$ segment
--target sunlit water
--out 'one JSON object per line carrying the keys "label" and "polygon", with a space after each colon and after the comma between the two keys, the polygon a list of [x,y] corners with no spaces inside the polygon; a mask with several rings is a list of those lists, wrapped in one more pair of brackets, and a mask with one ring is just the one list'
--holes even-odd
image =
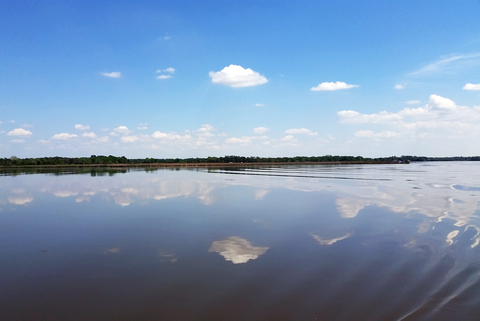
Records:
{"label": "sunlit water", "polygon": [[480,162],[447,162],[388,165],[301,166],[225,169],[130,171],[126,173],[8,175],[0,176],[0,319],[5,320],[478,320],[480,313]]}

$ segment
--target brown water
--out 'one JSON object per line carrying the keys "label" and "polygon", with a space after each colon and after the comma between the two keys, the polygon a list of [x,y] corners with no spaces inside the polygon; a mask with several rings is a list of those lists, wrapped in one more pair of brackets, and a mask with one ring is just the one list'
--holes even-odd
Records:
{"label": "brown water", "polygon": [[239,169],[131,171],[125,173],[49,174],[0,176],[0,319],[5,320],[480,320],[480,162],[450,162],[401,165],[298,166]]}

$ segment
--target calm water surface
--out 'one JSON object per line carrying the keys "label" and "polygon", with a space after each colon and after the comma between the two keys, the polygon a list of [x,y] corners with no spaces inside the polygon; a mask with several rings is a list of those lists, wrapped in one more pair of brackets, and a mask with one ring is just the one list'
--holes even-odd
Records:
{"label": "calm water surface", "polygon": [[4,173],[0,178],[0,319],[5,320],[479,320],[480,309],[480,162],[446,162],[403,165],[295,166],[240,169],[129,171],[125,173],[106,173],[11,175]]}

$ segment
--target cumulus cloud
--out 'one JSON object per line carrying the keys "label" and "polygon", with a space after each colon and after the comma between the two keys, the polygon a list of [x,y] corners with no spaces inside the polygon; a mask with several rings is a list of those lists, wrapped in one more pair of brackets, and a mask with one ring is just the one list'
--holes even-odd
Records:
{"label": "cumulus cloud", "polygon": [[198,136],[209,137],[215,136],[210,132],[215,131],[215,128],[212,126],[208,124],[202,124],[200,128],[196,130]]}
{"label": "cumulus cloud", "polygon": [[237,87],[246,87],[260,85],[268,82],[267,78],[249,68],[246,69],[241,66],[232,64],[229,66],[224,68],[220,71],[216,72],[210,71],[209,75],[212,79],[212,83],[224,85],[236,88]]}
{"label": "cumulus cloud", "polygon": [[412,105],[413,104],[418,104],[422,101],[418,100],[409,100],[411,101],[407,101],[404,103]]}
{"label": "cumulus cloud", "polygon": [[480,84],[476,84],[468,83],[462,88],[465,90],[480,90]]}
{"label": "cumulus cloud", "polygon": [[140,137],[134,136],[125,136],[121,137],[121,139],[122,142],[127,142],[129,143],[134,142],[140,139],[138,138]]}
{"label": "cumulus cloud", "polygon": [[82,137],[86,137],[94,139],[98,137],[97,136],[94,132],[84,132],[82,135]]}
{"label": "cumulus cloud", "polygon": [[90,129],[90,126],[88,125],[76,124],[74,127],[75,129],[80,130],[86,130]]}
{"label": "cumulus cloud", "polygon": [[109,141],[109,137],[107,136],[102,136],[104,137],[100,137],[96,140],[101,143],[105,143]]}
{"label": "cumulus cloud", "polygon": [[131,131],[125,126],[121,126],[114,128],[112,133],[111,134],[112,136],[119,135],[126,135],[130,133]]}
{"label": "cumulus cloud", "polygon": [[256,134],[262,134],[270,130],[269,128],[263,127],[257,127],[253,129],[253,132]]}
{"label": "cumulus cloud", "polygon": [[321,83],[317,86],[310,89],[312,91],[334,91],[344,89],[348,89],[352,88],[359,87],[359,85],[356,85],[348,84],[344,82],[336,81],[338,82],[325,82]]}
{"label": "cumulus cloud", "polygon": [[312,136],[315,136],[319,134],[317,132],[313,132],[310,130],[305,128],[301,128],[297,129],[296,128],[292,128],[285,131],[285,133],[290,135],[297,134],[304,134]]}
{"label": "cumulus cloud", "polygon": [[401,84],[396,84],[394,87],[394,89],[400,90],[405,88],[405,85]]}
{"label": "cumulus cloud", "polygon": [[153,138],[158,140],[167,141],[187,141],[191,140],[192,137],[189,135],[180,135],[177,133],[173,132],[167,133],[159,131],[155,131],[151,136]]}
{"label": "cumulus cloud", "polygon": [[29,131],[22,128],[17,128],[7,133],[8,136],[31,136],[32,134],[33,133]]}
{"label": "cumulus cloud", "polygon": [[170,75],[160,75],[155,78],[160,79],[168,79],[173,77]]}
{"label": "cumulus cloud", "polygon": [[350,110],[337,111],[337,115],[340,116],[340,122],[345,123],[358,123],[356,124],[365,123],[382,123],[401,120],[399,119],[403,118],[397,114],[384,111],[374,114],[362,114],[356,111]]}
{"label": "cumulus cloud", "polygon": [[51,137],[52,140],[65,140],[77,137],[77,135],[76,134],[62,133],[58,133],[60,134],[56,134]]}
{"label": "cumulus cloud", "polygon": [[104,76],[106,77],[115,78],[120,78],[121,76],[121,72],[104,72],[100,74]]}
{"label": "cumulus cloud", "polygon": [[239,138],[235,137],[231,137],[231,138],[225,140],[226,143],[231,144],[249,144],[251,142],[251,138],[249,137],[243,137]]}
{"label": "cumulus cloud", "polygon": [[169,67],[163,70],[159,69],[155,72],[160,73],[164,72],[171,73],[173,74],[175,71],[175,69],[171,67]]}
{"label": "cumulus cloud", "polygon": [[394,137],[398,134],[405,134],[416,135],[421,138],[432,137],[436,135],[449,135],[449,137],[470,137],[480,131],[480,107],[474,107],[460,106],[450,99],[434,94],[430,95],[428,103],[422,107],[414,108],[405,108],[395,113],[393,112],[382,111],[378,113],[366,114],[351,110],[345,110],[337,112],[341,123],[360,124],[377,124],[391,127],[391,130],[375,133],[369,130],[357,131],[355,136],[360,137],[368,137],[381,138]]}

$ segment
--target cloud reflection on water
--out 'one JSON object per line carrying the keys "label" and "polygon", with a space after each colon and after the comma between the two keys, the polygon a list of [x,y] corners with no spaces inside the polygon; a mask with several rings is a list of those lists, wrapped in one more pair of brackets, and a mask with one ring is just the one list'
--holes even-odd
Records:
{"label": "cloud reflection on water", "polygon": [[258,247],[254,246],[247,240],[237,236],[232,236],[225,239],[213,242],[208,252],[216,252],[225,258],[226,261],[230,261],[234,264],[241,264],[246,263],[250,260],[254,260],[265,253],[270,247]]}

